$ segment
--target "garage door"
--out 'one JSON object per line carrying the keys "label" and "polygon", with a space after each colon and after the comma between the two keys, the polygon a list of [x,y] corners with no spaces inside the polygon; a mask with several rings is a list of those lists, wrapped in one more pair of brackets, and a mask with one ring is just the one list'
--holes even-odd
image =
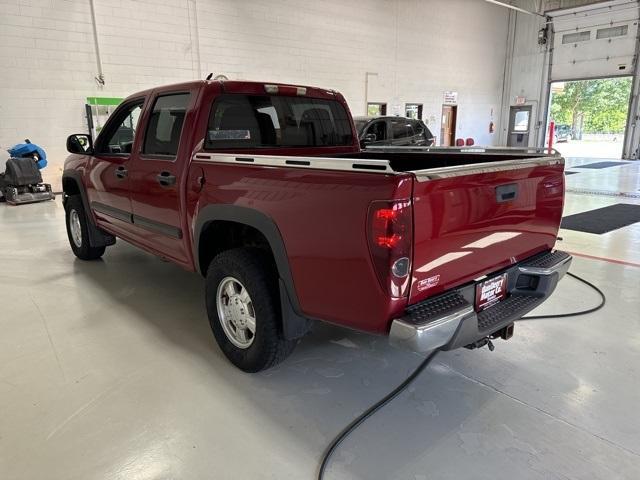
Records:
{"label": "garage door", "polygon": [[638,5],[637,1],[618,0],[589,6],[547,13],[552,18],[554,35],[551,81],[613,76],[633,74],[634,59],[638,26]]}

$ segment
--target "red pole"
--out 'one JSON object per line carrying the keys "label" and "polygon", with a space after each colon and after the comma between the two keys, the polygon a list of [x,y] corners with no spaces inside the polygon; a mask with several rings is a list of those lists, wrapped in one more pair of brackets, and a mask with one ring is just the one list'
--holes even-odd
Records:
{"label": "red pole", "polygon": [[551,121],[549,125],[548,152],[550,153],[552,152],[554,135],[555,126],[555,122]]}

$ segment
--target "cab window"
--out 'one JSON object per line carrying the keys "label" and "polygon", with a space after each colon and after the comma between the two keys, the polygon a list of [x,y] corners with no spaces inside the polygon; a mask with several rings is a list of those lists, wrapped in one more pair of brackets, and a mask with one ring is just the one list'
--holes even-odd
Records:
{"label": "cab window", "polygon": [[180,139],[190,95],[189,93],[178,93],[158,96],[149,119],[142,153],[146,155],[174,158],[177,154]]}
{"label": "cab window", "polygon": [[[365,138],[371,139],[368,141],[373,141],[377,142],[386,140],[387,138],[386,122],[383,120],[381,121],[375,121],[367,128],[364,139]],[[376,135],[374,140],[373,136],[367,137],[370,135]]]}
{"label": "cab window", "polygon": [[394,139],[405,139],[414,135],[413,129],[409,121],[405,120],[392,120],[392,133]]}
{"label": "cab window", "polygon": [[116,112],[116,116],[111,118],[105,127],[104,134],[106,135],[96,144],[96,153],[109,154],[130,154],[132,150],[138,123],[144,100],[139,100]]}

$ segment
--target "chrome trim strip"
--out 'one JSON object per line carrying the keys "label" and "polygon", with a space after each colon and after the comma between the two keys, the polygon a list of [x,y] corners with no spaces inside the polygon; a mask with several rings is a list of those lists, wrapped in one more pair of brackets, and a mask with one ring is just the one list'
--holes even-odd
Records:
{"label": "chrome trim strip", "polygon": [[475,315],[473,307],[469,305],[457,311],[433,321],[423,324],[412,324],[405,321],[401,318],[392,321],[389,337],[389,342],[396,347],[407,348],[412,351],[419,352],[429,352],[445,345],[452,339],[459,325],[466,316]]}
{"label": "chrome trim strip", "polygon": [[477,146],[454,147],[434,146],[368,146],[364,148],[364,151],[407,152],[438,153],[470,153],[492,155],[503,153],[514,154],[518,153],[529,154],[538,154],[550,156],[559,156],[561,155],[554,147],[550,153],[548,148],[532,147],[493,147]]}
{"label": "chrome trim strip", "polygon": [[543,268],[530,266],[522,266],[518,267],[519,272],[525,274],[543,276],[547,276],[551,275],[555,273],[559,273],[559,278],[562,278],[569,268],[573,258],[571,255],[569,255],[556,264],[552,266],[547,268]]}
{"label": "chrome trim strip", "polygon": [[532,168],[540,166],[564,164],[564,158],[560,157],[540,157],[493,162],[489,162],[458,166],[445,167],[439,168],[411,171],[416,177],[418,182],[423,182],[436,179],[457,177],[458,176],[488,173],[528,168]]}
{"label": "chrome trim strip", "polygon": [[191,161],[197,162],[216,163],[227,163],[239,165],[252,165],[278,167],[301,168],[340,171],[353,171],[382,174],[398,174],[399,172],[393,171],[388,160],[336,158],[314,157],[280,156],[254,155],[250,154],[242,155],[238,155],[207,153],[195,153]]}

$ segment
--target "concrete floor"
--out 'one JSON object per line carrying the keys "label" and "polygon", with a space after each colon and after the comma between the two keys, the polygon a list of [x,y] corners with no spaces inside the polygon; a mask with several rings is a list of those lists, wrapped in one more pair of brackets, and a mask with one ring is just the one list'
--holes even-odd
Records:
{"label": "concrete floor", "polygon": [[617,159],[621,158],[624,141],[623,134],[615,141],[574,140],[566,142],[560,142],[554,143],[553,147],[566,157],[589,157],[613,159]]}
{"label": "concrete floor", "polygon": [[[74,259],[67,244],[60,201],[17,207],[0,206],[0,479],[314,479],[320,455],[332,437],[365,408],[394,388],[423,358],[389,347],[385,339],[319,324],[283,365],[258,375],[242,374],[225,360],[212,339],[203,306],[203,280],[121,242],[109,249],[102,262],[85,263]],[[440,354],[409,390],[356,431],[337,452],[326,479],[638,479],[640,472],[640,254],[639,224],[601,236],[564,231],[561,247],[578,253],[571,270],[599,285],[609,298],[606,308],[586,317],[520,322],[511,341],[497,343],[495,352],[459,350]],[[594,305],[597,299],[587,288],[568,277],[538,313],[566,312]],[[569,193],[565,211],[573,213],[633,198]],[[639,163],[567,177],[570,185],[582,175],[638,176]],[[606,191],[614,185],[598,183]]]}

